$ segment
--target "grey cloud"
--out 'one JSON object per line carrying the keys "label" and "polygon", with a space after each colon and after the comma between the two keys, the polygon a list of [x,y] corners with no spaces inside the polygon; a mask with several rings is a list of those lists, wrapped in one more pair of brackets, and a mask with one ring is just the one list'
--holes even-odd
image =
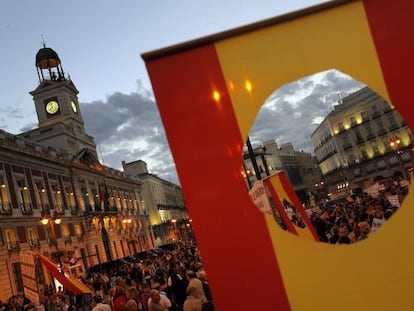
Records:
{"label": "grey cloud", "polygon": [[[363,86],[363,84],[336,70],[328,70],[318,82],[312,80],[312,77],[307,77],[298,81],[288,84],[277,90],[270,96],[267,102],[263,105],[249,134],[253,144],[257,145],[266,140],[275,139],[279,145],[289,142],[293,144],[296,150],[303,150],[307,152],[312,152],[313,148],[310,138],[311,134],[318,125],[313,123],[314,118],[320,117],[324,118],[331,111],[334,104],[337,104],[339,99],[355,91]],[[306,96],[300,95],[305,88],[308,94]]]}
{"label": "grey cloud", "polygon": [[150,172],[178,184],[178,179],[175,167],[158,110],[156,104],[148,92],[143,94],[139,93],[124,94],[120,93],[111,94],[106,101],[96,101],[89,103],[81,103],[82,116],[84,120],[87,133],[95,137],[95,141],[98,146],[101,158],[103,159],[105,165],[120,169],[122,160],[129,162],[141,159],[147,162]]}
{"label": "grey cloud", "polygon": [[[161,127],[161,121],[156,106],[155,102],[137,93],[133,93],[128,95],[119,93],[114,93],[108,97],[107,102],[97,101],[86,104],[81,104],[82,113],[87,130],[94,134],[97,143],[104,142],[112,138],[113,134],[119,138],[124,135],[127,139],[144,132],[149,127]],[[126,129],[121,127],[126,125]]]}

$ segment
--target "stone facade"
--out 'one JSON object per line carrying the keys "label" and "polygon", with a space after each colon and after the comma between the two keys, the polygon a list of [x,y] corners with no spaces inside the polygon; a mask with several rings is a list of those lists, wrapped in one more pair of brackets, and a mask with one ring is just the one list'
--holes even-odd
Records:
{"label": "stone facade", "polygon": [[[187,227],[191,225],[182,190],[179,186],[148,172],[147,165],[144,161],[139,160],[130,163],[122,162],[123,168],[125,173],[139,180],[143,183],[141,196],[145,203],[145,207],[149,214],[151,225],[152,223],[155,239],[155,243],[158,245],[174,242],[181,238],[186,242],[190,242],[187,236]],[[172,219],[176,223],[171,223]]]}
{"label": "stone facade", "polygon": [[127,175],[123,172],[103,165],[99,162],[93,137],[86,134],[77,97],[77,91],[72,81],[66,77],[60,66],[60,60],[54,51],[44,47],[38,53],[36,60],[40,84],[32,93],[39,121],[39,127],[30,131],[16,135],[0,130],[0,280],[0,300],[5,301],[12,295],[22,291],[37,291],[53,281],[39,261],[35,261],[35,271],[28,277],[27,265],[22,259],[22,254],[45,255],[58,263],[66,274],[76,276],[82,275],[90,267],[154,248],[155,244],[150,218],[142,197],[142,181]]}
{"label": "stone facade", "polygon": [[[344,98],[321,123],[311,136],[319,167],[322,173],[322,178],[331,198],[335,198],[347,195],[355,188],[366,188],[371,185],[376,178],[387,178],[399,174],[403,178],[408,179],[410,174],[412,155],[412,135],[411,131],[396,109],[370,88],[366,87]],[[392,146],[392,142],[398,140],[398,144]]]}

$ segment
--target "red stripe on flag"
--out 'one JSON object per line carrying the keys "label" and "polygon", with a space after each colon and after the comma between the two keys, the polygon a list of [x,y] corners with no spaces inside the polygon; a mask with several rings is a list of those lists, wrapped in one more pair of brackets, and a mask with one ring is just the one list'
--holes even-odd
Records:
{"label": "red stripe on flag", "polygon": [[411,111],[411,104],[414,66],[414,42],[413,38],[414,22],[414,1],[410,0],[365,0],[364,5],[374,42],[376,47],[379,60],[392,104],[398,109],[411,128],[414,128],[414,122]]}
{"label": "red stripe on flag", "polygon": [[307,227],[308,227],[316,241],[319,241],[319,238],[315,229],[302,205],[288,179],[286,175],[282,171],[279,175],[282,185],[286,193],[295,207],[296,207],[305,223]]}
{"label": "red stripe on flag", "polygon": [[[154,92],[180,179],[194,228],[195,233],[205,265],[215,302],[218,310],[291,310],[276,257],[264,217],[257,210],[250,198],[243,178],[240,172],[243,141],[214,45],[207,45],[202,47],[148,61],[146,65],[153,85]],[[234,297],[262,297],[265,293],[266,299],[234,299]],[[261,266],[274,267],[263,272],[259,271]]]}

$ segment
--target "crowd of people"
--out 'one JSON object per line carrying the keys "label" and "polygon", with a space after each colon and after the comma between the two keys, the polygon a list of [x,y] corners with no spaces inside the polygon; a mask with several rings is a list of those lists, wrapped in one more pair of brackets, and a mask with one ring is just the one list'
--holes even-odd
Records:
{"label": "crowd of people", "polygon": [[158,252],[146,252],[144,256],[129,256],[127,260],[119,261],[117,265],[104,271],[102,266],[96,271],[92,271],[78,278],[91,289],[91,293],[73,295],[60,286],[56,289],[51,286],[44,287],[39,294],[40,304],[36,305],[32,303],[22,294],[12,296],[9,301],[0,305],[0,311],[12,310],[21,311],[73,311],[77,310],[88,311],[214,311],[213,299],[197,246],[185,246],[177,243],[172,250],[158,248]]}
{"label": "crowd of people", "polygon": [[356,193],[340,200],[323,202],[316,207],[310,210],[309,216],[320,241],[333,244],[349,244],[366,239],[371,234],[375,231],[393,215],[397,211],[408,192],[408,183],[397,179],[382,180],[373,191]]}
{"label": "crowd of people", "polygon": [[[84,311],[214,311],[213,299],[197,246],[186,246],[182,244],[176,244],[172,249],[162,249],[158,248],[158,252],[149,251],[142,256],[128,256],[129,261],[121,261],[114,267],[104,269],[101,265],[98,271],[92,270],[78,278],[91,289],[92,293],[73,295],[60,286],[55,288],[51,285],[46,285],[39,293],[40,304],[35,305],[21,293],[13,296],[6,302],[0,302],[0,311],[73,311],[77,310]],[[320,241],[332,244],[350,244],[366,239],[383,224],[397,211],[408,192],[408,181],[394,180],[384,180],[368,192],[362,192],[354,194],[340,200],[324,201],[306,210]]]}

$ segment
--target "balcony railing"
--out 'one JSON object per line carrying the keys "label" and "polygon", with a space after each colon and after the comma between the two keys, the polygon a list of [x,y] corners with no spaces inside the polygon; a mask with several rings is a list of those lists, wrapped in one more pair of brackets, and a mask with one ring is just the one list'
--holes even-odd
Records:
{"label": "balcony railing", "polygon": [[70,236],[63,236],[63,240],[65,244],[69,244],[72,243],[72,240]]}
{"label": "balcony railing", "polygon": [[58,242],[56,238],[51,237],[47,239],[48,245],[50,246],[54,246],[58,247]]}
{"label": "balcony railing", "polygon": [[372,120],[373,120],[381,116],[381,113],[378,111],[374,111],[376,112],[373,112],[371,116]]}
{"label": "balcony railing", "polygon": [[369,121],[370,120],[368,116],[362,116],[362,122],[359,124],[363,124]]}
{"label": "balcony railing", "polygon": [[72,206],[70,207],[71,213],[71,215],[75,216],[79,215],[79,208],[78,210],[77,206]]}
{"label": "balcony railing", "polygon": [[318,162],[321,163],[323,162],[334,155],[337,154],[337,150],[332,150],[334,151],[331,151],[320,159]]}
{"label": "balcony railing", "polygon": [[62,204],[57,204],[55,207],[55,212],[59,215],[63,215],[64,213],[64,208]]}
{"label": "balcony railing", "polygon": [[40,246],[40,242],[39,239],[29,239],[28,242],[30,247],[38,247]]}
{"label": "balcony railing", "polygon": [[378,130],[377,134],[378,136],[382,136],[386,134],[387,133],[386,129],[382,128]]}
{"label": "balcony railing", "polygon": [[20,247],[18,241],[11,241],[6,243],[8,251],[17,251],[17,253],[20,249]]}
{"label": "balcony railing", "polygon": [[365,141],[363,138],[359,137],[357,137],[356,142],[357,146],[358,145],[366,142]]}
{"label": "balcony railing", "polygon": [[400,127],[401,126],[396,123],[392,123],[389,128],[390,131],[393,131],[400,128]]}
{"label": "balcony railing", "polygon": [[32,205],[31,203],[20,203],[20,208],[23,215],[31,215],[33,214],[33,210]]}
{"label": "balcony railing", "polygon": [[349,143],[344,143],[343,146],[343,150],[346,150],[352,148],[352,144],[348,142]]}
{"label": "balcony railing", "polygon": [[9,202],[2,202],[0,205],[0,214],[3,215],[10,215],[12,214],[12,210]]}
{"label": "balcony railing", "polygon": [[85,214],[88,214],[92,212],[92,206],[90,204],[86,204],[85,207],[85,212],[84,210]]}
{"label": "balcony railing", "polygon": [[48,215],[52,214],[50,212],[50,207],[48,203],[41,203],[41,214],[44,215]]}
{"label": "balcony railing", "polygon": [[390,112],[394,110],[389,106],[387,108],[386,106],[383,110],[384,115],[385,114]]}

